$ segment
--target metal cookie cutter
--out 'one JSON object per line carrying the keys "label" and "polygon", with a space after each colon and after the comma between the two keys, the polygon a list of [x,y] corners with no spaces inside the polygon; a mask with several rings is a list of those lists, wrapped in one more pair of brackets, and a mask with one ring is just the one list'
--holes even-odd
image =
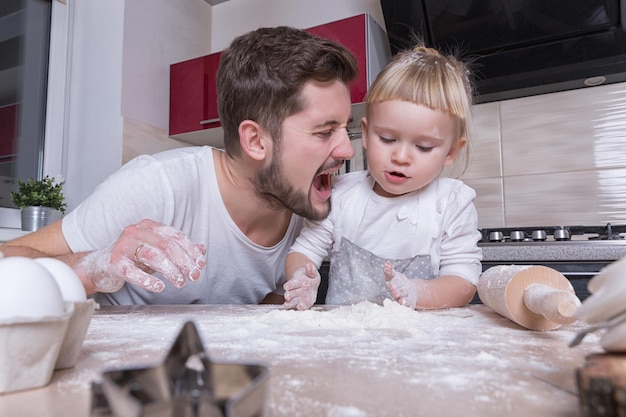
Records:
{"label": "metal cookie cutter", "polygon": [[191,322],[186,322],[162,364],[152,367],[136,368],[104,371],[101,381],[92,383],[91,417],[264,417],[268,415],[266,404],[269,370],[265,365],[250,363],[225,363],[211,362],[205,352],[195,324]]}

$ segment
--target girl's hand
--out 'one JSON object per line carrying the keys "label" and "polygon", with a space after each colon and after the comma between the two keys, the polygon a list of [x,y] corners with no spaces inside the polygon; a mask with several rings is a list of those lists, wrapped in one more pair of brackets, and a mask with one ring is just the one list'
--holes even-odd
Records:
{"label": "girl's hand", "polygon": [[386,262],[383,268],[388,289],[397,302],[412,309],[416,308],[418,297],[418,289],[413,280],[408,278],[401,272],[394,271],[392,264],[390,262]]}
{"label": "girl's hand", "polygon": [[317,298],[318,289],[321,281],[321,277],[319,273],[312,263],[307,263],[305,267],[300,268],[296,270],[291,278],[283,286],[285,293],[284,297],[285,299],[284,308],[302,310],[309,309],[315,302]]}

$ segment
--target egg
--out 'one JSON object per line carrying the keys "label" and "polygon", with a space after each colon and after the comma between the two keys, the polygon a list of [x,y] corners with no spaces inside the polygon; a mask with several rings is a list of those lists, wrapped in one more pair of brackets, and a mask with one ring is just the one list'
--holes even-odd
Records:
{"label": "egg", "polygon": [[49,271],[56,281],[60,289],[64,301],[75,302],[79,302],[86,301],[86,293],[82,282],[74,270],[67,264],[57,259],[51,258],[36,258],[34,261],[42,265]]}
{"label": "egg", "polygon": [[0,260],[0,280],[2,287],[0,294],[0,320],[4,321],[8,319],[31,319],[36,320],[46,317],[59,316],[65,313],[65,306],[60,289],[51,273],[42,265],[29,258],[23,257],[7,257]]}

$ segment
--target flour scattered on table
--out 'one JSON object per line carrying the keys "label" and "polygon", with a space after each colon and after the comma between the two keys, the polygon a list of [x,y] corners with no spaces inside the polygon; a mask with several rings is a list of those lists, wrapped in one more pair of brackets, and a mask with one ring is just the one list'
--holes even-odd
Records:
{"label": "flour scattered on table", "polygon": [[[378,417],[408,415],[402,407],[402,398],[413,398],[421,392],[429,392],[429,404],[449,401],[449,394],[472,400],[461,406],[468,414],[491,406],[500,411],[507,392],[527,392],[528,376],[514,370],[531,368],[541,375],[558,374],[550,358],[555,352],[535,338],[518,337],[520,332],[527,332],[506,319],[485,308],[475,309],[464,308],[432,311],[414,311],[390,300],[380,305],[367,302],[341,307],[318,306],[306,311],[285,310],[277,306],[225,306],[219,309],[198,309],[192,314],[164,309],[162,313],[144,313],[141,309],[123,314],[100,312],[95,316],[82,352],[90,361],[104,368],[117,367],[131,356],[138,365],[160,363],[185,322],[191,320],[195,322],[206,350],[212,360],[220,362],[261,362],[268,365],[271,375],[269,409],[272,417],[290,416]],[[69,392],[75,384],[88,385],[95,375],[74,372],[63,380],[61,386]],[[536,408],[551,407],[562,397],[569,400],[571,394],[546,383],[546,389],[555,390],[550,405],[536,399]],[[541,333],[541,337],[556,340],[565,348],[570,337],[568,330],[555,333]],[[395,406],[381,411],[378,406],[381,396],[393,397]],[[525,352],[518,356],[507,354],[512,351]]]}

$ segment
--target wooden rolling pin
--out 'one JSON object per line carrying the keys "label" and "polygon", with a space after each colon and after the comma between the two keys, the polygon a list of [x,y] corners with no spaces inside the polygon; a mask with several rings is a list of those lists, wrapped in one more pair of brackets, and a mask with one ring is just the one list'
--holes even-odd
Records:
{"label": "wooden rolling pin", "polygon": [[574,315],[581,303],[577,297],[571,284],[567,278],[554,269],[542,266],[530,265],[506,265],[493,267],[483,272],[478,282],[477,291],[482,302],[503,316],[526,328],[534,330],[552,330],[561,326],[576,321]]}

